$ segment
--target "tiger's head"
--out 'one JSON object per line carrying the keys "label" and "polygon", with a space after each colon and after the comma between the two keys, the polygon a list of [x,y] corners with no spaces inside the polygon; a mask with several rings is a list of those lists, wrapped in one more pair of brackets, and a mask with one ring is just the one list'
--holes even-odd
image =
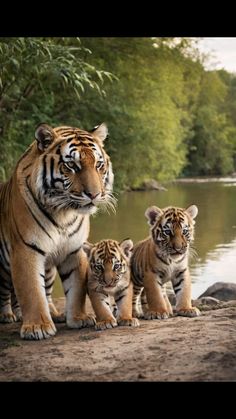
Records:
{"label": "tiger's head", "polygon": [[185,209],[174,207],[168,207],[161,209],[155,206],[150,207],[146,210],[145,215],[151,228],[151,235],[153,242],[157,245],[160,252],[163,256],[170,256],[175,259],[180,257],[188,251],[190,244],[194,237],[194,226],[195,222],[194,219],[198,213],[198,209],[196,205],[191,205]]}
{"label": "tiger's head", "polygon": [[87,243],[89,242],[84,243],[83,248],[88,257],[90,272],[88,277],[89,287],[98,291],[104,290],[108,292],[114,290],[121,282],[125,277],[129,270],[129,262],[133,246],[132,240],[126,239],[119,243],[118,241],[109,239],[107,240],[103,240],[95,244]]}
{"label": "tiger's head", "polygon": [[[68,126],[53,128],[46,124],[42,124],[37,127],[35,134],[36,141],[32,144],[33,154],[33,161],[31,166],[29,175],[26,179],[34,194],[41,204],[47,208],[55,210],[68,209],[70,208],[78,210],[79,213],[94,213],[98,206],[102,206],[114,208],[115,199],[112,195],[113,179],[112,165],[109,157],[106,153],[103,147],[103,143],[108,133],[107,126],[103,123],[91,132]],[[24,166],[22,170],[26,176],[27,174],[27,164],[24,171]]]}

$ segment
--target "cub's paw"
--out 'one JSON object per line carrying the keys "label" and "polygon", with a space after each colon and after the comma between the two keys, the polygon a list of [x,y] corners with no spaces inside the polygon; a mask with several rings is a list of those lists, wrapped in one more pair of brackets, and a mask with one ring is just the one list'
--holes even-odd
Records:
{"label": "cub's paw", "polygon": [[176,311],[176,313],[178,316],[195,317],[200,316],[201,314],[200,310],[196,307],[192,307],[188,309],[181,309]]}
{"label": "cub's paw", "polygon": [[134,318],[144,318],[144,314],[142,310],[135,310],[137,309],[133,310],[132,315]]}
{"label": "cub's paw", "polygon": [[56,330],[55,326],[53,322],[49,322],[45,323],[36,324],[32,323],[23,323],[21,330],[20,335],[22,339],[31,340],[40,340],[50,338],[48,337],[53,336],[56,334]]}
{"label": "cub's paw", "polygon": [[16,316],[12,313],[0,313],[0,323],[9,323],[16,322],[17,320]]}
{"label": "cub's paw", "polygon": [[95,325],[95,329],[98,330],[103,330],[110,329],[117,326],[118,325],[116,320],[114,319],[115,320],[110,319],[112,320],[106,320],[97,322]]}
{"label": "cub's paw", "polygon": [[56,314],[52,314],[52,318],[55,323],[62,323],[66,321],[66,318],[65,313],[58,313],[55,315]]}
{"label": "cub's paw", "polygon": [[21,310],[16,310],[15,312],[14,310],[14,314],[16,319],[15,321],[17,322],[21,322],[23,319],[22,315]]}
{"label": "cub's paw", "polygon": [[140,324],[138,320],[139,319],[132,317],[134,318],[122,319],[123,318],[118,319],[118,322],[117,320],[119,326],[129,326],[136,327],[140,326]]}
{"label": "cub's paw", "polygon": [[67,318],[66,322],[68,327],[71,328],[75,328],[79,329],[87,327],[90,327],[96,324],[94,316],[85,314],[80,314],[82,315],[71,317],[73,318]]}
{"label": "cub's paw", "polygon": [[169,317],[169,313],[167,312],[148,311],[144,314],[144,319],[148,320],[159,319],[159,320],[163,319],[167,319]]}

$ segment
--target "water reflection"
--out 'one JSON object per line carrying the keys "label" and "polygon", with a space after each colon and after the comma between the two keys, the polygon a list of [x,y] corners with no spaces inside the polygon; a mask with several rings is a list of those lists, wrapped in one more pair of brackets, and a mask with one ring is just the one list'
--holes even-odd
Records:
{"label": "water reflection", "polygon": [[[105,238],[111,238],[119,240],[129,237],[135,242],[147,237],[149,229],[144,214],[147,207],[151,205],[162,207],[170,205],[185,207],[195,203],[199,209],[199,214],[196,219],[196,229],[194,245],[197,251],[197,258],[191,261],[190,265],[193,285],[192,290],[193,298],[195,298],[216,281],[236,282],[236,184],[211,182],[211,183],[176,183],[165,185],[168,191],[153,191],[125,193],[119,196],[118,202],[117,213],[110,215],[99,213],[91,221],[91,230],[89,240],[95,242]],[[57,287],[54,294],[58,295]]]}

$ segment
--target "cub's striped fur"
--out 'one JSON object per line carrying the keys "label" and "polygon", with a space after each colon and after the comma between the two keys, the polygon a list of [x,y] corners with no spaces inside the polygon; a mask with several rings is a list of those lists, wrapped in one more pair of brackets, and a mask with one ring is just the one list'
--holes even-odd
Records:
{"label": "cub's striped fur", "polygon": [[78,252],[89,235],[89,215],[96,211],[97,206],[114,206],[114,200],[112,196],[113,174],[110,160],[103,148],[103,142],[107,135],[107,128],[104,123],[91,132],[84,131],[78,128],[63,126],[54,128],[42,123],[36,130],[35,135],[36,139],[20,159],[10,180],[0,186],[0,322],[11,322],[23,317],[23,324],[21,328],[21,337],[27,339],[43,339],[55,334],[56,330],[51,315],[58,318],[58,314],[52,302],[51,295],[55,275],[57,267],[61,278],[66,296],[66,310],[67,326],[77,328],[95,323],[85,312],[85,298],[86,294],[85,275]]}
{"label": "cub's striped fur", "polygon": [[[151,227],[149,237],[135,245],[131,259],[131,264],[132,280],[134,284],[133,309],[133,316],[140,317],[147,319],[159,319],[166,318],[172,314],[172,308],[165,291],[165,283],[171,280],[176,297],[176,310],[179,315],[191,317],[197,316],[200,314],[199,310],[191,305],[191,282],[188,264],[188,260],[190,244],[193,239],[195,218],[198,212],[196,205],[192,205],[185,209],[174,207],[169,207],[162,209],[155,206],[150,207],[146,210],[145,214]],[[147,297],[142,296],[142,309],[140,309],[140,295],[143,290]]]}
{"label": "cub's striped fur", "polygon": [[[88,269],[88,292],[97,320],[95,328],[98,330],[114,327],[118,325],[125,326],[139,326],[139,322],[136,318],[132,318],[132,295],[133,287],[130,278],[130,271],[129,262],[133,243],[129,238],[119,243],[113,240],[103,240],[93,245],[89,243],[85,243],[83,247],[89,258]],[[113,297],[117,306],[117,318],[115,318],[112,312],[111,297]]]}

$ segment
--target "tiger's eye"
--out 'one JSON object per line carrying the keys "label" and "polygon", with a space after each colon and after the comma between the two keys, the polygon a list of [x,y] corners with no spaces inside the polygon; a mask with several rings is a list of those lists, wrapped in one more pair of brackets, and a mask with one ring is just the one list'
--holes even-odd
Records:
{"label": "tiger's eye", "polygon": [[94,268],[95,266],[95,270],[100,271],[104,270],[103,269],[103,266],[100,264],[95,264]]}
{"label": "tiger's eye", "polygon": [[119,262],[115,263],[113,269],[116,270],[117,270],[121,268],[121,264],[122,263]]}
{"label": "tiger's eye", "polygon": [[170,235],[171,234],[171,230],[168,228],[164,228],[163,230],[166,235]]}
{"label": "tiger's eye", "polygon": [[96,165],[96,169],[98,169],[102,168],[103,164],[103,162],[102,161],[98,161]]}

